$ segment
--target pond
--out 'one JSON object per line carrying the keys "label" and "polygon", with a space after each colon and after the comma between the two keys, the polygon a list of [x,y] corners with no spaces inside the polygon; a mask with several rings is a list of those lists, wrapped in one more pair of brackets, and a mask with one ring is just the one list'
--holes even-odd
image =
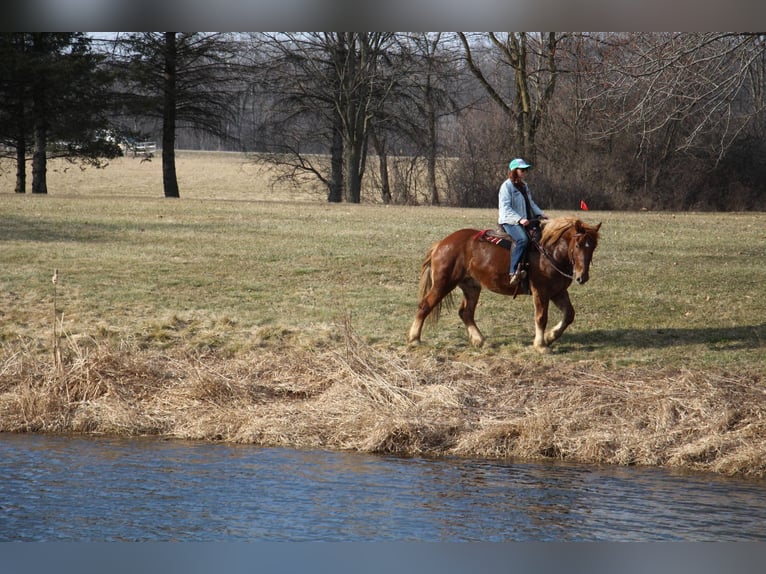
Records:
{"label": "pond", "polygon": [[455,459],[437,460],[152,439],[126,439],[0,434],[0,458],[3,468],[0,492],[0,541],[532,541],[646,541],[691,540],[720,541],[766,540],[766,481],[733,479],[711,474],[671,472],[660,469]]}

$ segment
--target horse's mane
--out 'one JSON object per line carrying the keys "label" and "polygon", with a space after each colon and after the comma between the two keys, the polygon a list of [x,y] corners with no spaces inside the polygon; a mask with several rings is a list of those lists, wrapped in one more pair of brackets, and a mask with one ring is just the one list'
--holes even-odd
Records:
{"label": "horse's mane", "polygon": [[546,247],[551,246],[558,242],[566,231],[573,228],[579,233],[587,233],[592,235],[594,239],[598,239],[598,228],[585,223],[576,217],[572,216],[565,216],[552,219],[544,222],[542,229],[542,234],[541,243]]}

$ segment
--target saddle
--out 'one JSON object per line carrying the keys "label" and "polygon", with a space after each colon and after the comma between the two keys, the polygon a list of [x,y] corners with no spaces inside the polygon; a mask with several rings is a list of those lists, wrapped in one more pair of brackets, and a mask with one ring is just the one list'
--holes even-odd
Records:
{"label": "saddle", "polygon": [[[495,229],[486,229],[479,232],[477,236],[477,240],[489,242],[509,250],[513,247],[514,242],[510,235],[503,229],[502,225],[498,224]],[[542,234],[542,228],[539,220],[531,220],[529,224],[524,228],[530,239],[528,246],[527,251],[532,250],[537,251]],[[526,252],[524,256],[526,259]]]}
{"label": "saddle", "polygon": [[486,229],[479,232],[476,239],[494,244],[509,250],[513,247],[514,242],[510,235],[506,233],[502,226],[498,224],[497,228],[491,229]]}
{"label": "saddle", "polygon": [[[513,294],[514,298],[519,294],[531,294],[528,271],[529,265],[528,255],[530,251],[539,251],[538,247],[542,234],[542,228],[540,220],[530,220],[530,222],[525,228],[530,241],[525,251],[522,256],[521,267],[526,272],[523,278],[516,287],[516,292]],[[510,235],[503,228],[499,223],[494,229],[486,229],[480,232],[477,236],[478,240],[488,242],[509,250],[513,247],[514,242]]]}

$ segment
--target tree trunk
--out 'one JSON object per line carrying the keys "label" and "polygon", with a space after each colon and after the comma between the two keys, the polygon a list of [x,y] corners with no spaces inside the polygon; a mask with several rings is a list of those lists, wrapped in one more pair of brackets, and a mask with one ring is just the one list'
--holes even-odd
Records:
{"label": "tree trunk", "polygon": [[328,198],[328,202],[339,203],[343,200],[343,138],[339,119],[336,119],[336,124],[333,129],[333,133],[331,147],[331,178],[329,186]]}
{"label": "tree trunk", "polygon": [[16,160],[17,164],[16,175],[16,182],[15,193],[26,193],[26,141],[22,136],[16,140]]}
{"label": "tree trunk", "polygon": [[345,150],[346,177],[345,181],[346,187],[345,191],[346,201],[350,203],[360,203],[361,199],[361,187],[362,179],[360,171],[362,152],[360,142],[353,142],[352,145],[348,145]]}
{"label": "tree trunk", "polygon": [[427,119],[427,143],[426,157],[427,169],[427,183],[430,194],[430,201],[431,205],[439,205],[440,200],[436,183],[436,157],[437,145],[436,122],[436,114],[430,82],[430,77],[428,83],[426,90],[426,96],[425,100]]}
{"label": "tree trunk", "polygon": [[532,127],[532,106],[529,83],[529,74],[527,68],[527,36],[526,32],[520,32],[518,41],[513,43],[516,59],[515,74],[517,117],[517,142],[521,142],[517,154],[535,163],[535,148],[534,133]]}
{"label": "tree trunk", "polygon": [[365,112],[360,102],[349,102],[346,109],[348,131],[347,135],[348,139],[344,141],[345,177],[345,200],[350,203],[361,203],[361,190],[365,161],[366,139],[368,135],[367,127],[362,116]]}
{"label": "tree trunk", "polygon": [[[46,83],[45,78],[41,75],[36,78],[32,87],[33,139],[32,178],[32,193],[41,194],[47,194],[47,169],[46,160],[47,136]],[[42,57],[46,50],[42,34],[35,34],[33,45],[33,51]]]}
{"label": "tree trunk", "polygon": [[39,194],[47,194],[47,159],[46,155],[47,139],[47,129],[44,121],[41,117],[37,117],[35,121],[34,134],[34,147],[32,169],[32,193]]}
{"label": "tree trunk", "polygon": [[378,157],[379,167],[379,175],[381,182],[381,199],[386,206],[392,202],[392,198],[388,168],[387,155],[384,142],[381,141],[374,129],[370,135],[374,147]]}
{"label": "tree trunk", "polygon": [[180,197],[176,173],[175,160],[176,100],[176,67],[177,63],[176,52],[176,32],[165,32],[165,64],[164,87],[163,131],[162,140],[162,167],[164,196],[172,198]]}

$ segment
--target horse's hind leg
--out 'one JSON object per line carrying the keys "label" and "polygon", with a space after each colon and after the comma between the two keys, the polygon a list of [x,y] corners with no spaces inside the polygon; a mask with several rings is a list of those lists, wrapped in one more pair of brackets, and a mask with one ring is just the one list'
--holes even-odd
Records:
{"label": "horse's hind leg", "polygon": [[408,332],[407,340],[409,344],[415,345],[420,343],[420,339],[423,326],[426,319],[432,311],[436,310],[437,315],[434,316],[434,319],[438,318],[438,308],[445,296],[449,295],[452,289],[439,288],[433,285],[419,303],[415,317]]}
{"label": "horse's hind leg", "polygon": [[485,341],[485,338],[475,323],[475,311],[481,291],[481,285],[473,279],[467,279],[460,284],[461,291],[463,291],[464,297],[461,303],[459,311],[459,315],[466,327],[469,341],[473,346],[482,346]]}
{"label": "horse's hind leg", "polygon": [[414,320],[408,332],[407,341],[409,344],[418,345],[422,340],[420,339],[423,326],[425,320],[432,308],[430,305],[426,304],[424,299],[424,301],[420,303]]}

